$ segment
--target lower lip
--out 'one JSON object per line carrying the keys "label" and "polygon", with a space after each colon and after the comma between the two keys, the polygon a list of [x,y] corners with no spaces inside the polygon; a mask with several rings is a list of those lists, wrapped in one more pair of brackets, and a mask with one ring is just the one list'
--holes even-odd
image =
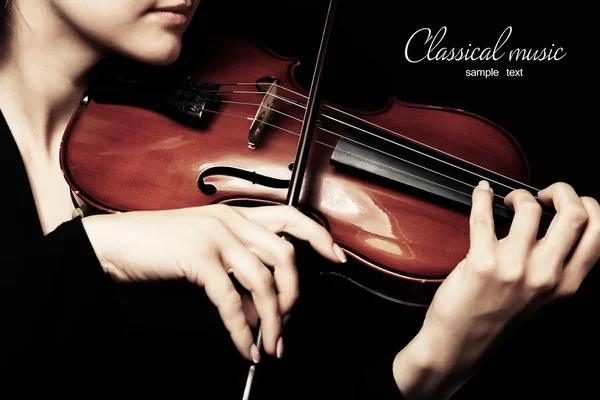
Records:
{"label": "lower lip", "polygon": [[187,24],[188,20],[187,15],[179,13],[172,12],[166,11],[152,11],[152,14],[156,15],[160,18],[174,25],[183,25]]}

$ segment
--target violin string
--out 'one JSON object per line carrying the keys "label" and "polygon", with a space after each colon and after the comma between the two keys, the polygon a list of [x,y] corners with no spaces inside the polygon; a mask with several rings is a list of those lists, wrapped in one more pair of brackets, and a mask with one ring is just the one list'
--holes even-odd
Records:
{"label": "violin string", "polygon": [[[388,153],[380,149],[364,144],[357,140],[349,138],[341,134],[331,131],[319,125],[317,128],[327,133],[353,142],[359,145],[370,149],[386,156],[394,158],[400,161],[405,162],[443,177],[473,188],[476,186],[461,180],[415,163],[393,154]],[[344,150],[338,149],[338,150],[355,157],[361,158],[388,168],[392,168],[394,171],[409,175],[412,177],[423,180],[429,183],[438,185],[447,189],[462,193],[453,189],[419,177],[386,165],[356,154]],[[232,116],[249,120],[253,122],[258,120],[254,117],[236,114],[207,110],[205,111]],[[262,104],[256,103],[209,99],[210,100],[223,103],[230,103],[243,105],[256,106],[260,107]],[[258,121],[264,124],[279,130],[298,136],[298,133],[271,123],[263,121]],[[272,108],[271,110],[278,113],[295,120],[301,122],[302,120],[279,110]],[[335,146],[319,141],[314,141],[317,143],[336,150]],[[497,198],[504,199],[504,197],[494,193]]]}
{"label": "violin string", "polygon": [[[345,150],[337,149],[339,151],[355,157],[360,158],[370,163],[377,164],[392,171],[407,175],[411,177],[463,195],[464,193],[456,189],[429,180],[393,167]],[[475,185],[473,185],[455,178],[442,174],[437,171],[425,168],[419,165],[392,154],[388,154],[376,148],[371,147],[360,142],[346,137],[347,140],[353,141],[362,146],[368,147],[375,151],[379,152],[383,154],[414,165],[427,170],[433,173],[455,181],[471,188],[475,188]],[[210,113],[219,114],[235,117],[252,121],[256,120],[254,117],[211,110],[204,110]],[[298,133],[268,122],[262,121],[258,121],[266,125],[292,134],[299,137],[301,135]],[[335,150],[336,146],[329,144],[315,139],[315,143]],[[316,128],[328,133],[340,137],[344,136],[321,127]],[[495,193],[493,195],[503,200],[505,197]],[[509,210],[506,206],[496,204],[497,206],[506,210]],[[551,215],[544,211],[543,214]]]}
{"label": "violin string", "polygon": [[[211,99],[204,99],[207,101],[218,102],[216,103],[231,104],[242,105],[255,106],[259,108],[263,105],[261,103],[245,102],[227,100]],[[282,111],[278,110],[274,108],[270,108],[270,111],[272,111],[281,115],[282,115],[287,118],[292,119],[298,122],[302,122],[302,119],[286,113]]]}
{"label": "violin string", "polygon": [[[512,190],[517,189],[506,184],[485,176],[440,159],[389,139],[342,121],[323,113],[319,113],[323,116],[333,121],[360,131],[367,134],[389,142],[393,145],[403,147],[410,151],[415,152],[439,162],[446,164],[451,167],[459,169],[469,174],[474,175]],[[466,160],[460,158],[418,141],[391,130],[355,116],[349,113],[326,104],[326,106],[336,111],[362,122],[377,128],[399,136],[422,146],[449,156],[476,167],[498,175],[505,179],[512,181],[522,186],[529,188],[537,193],[539,189],[501,174],[495,172]],[[265,92],[255,91],[251,91],[233,90],[229,91],[215,90],[214,93],[249,94],[258,94],[264,96]],[[305,108],[302,103],[276,94],[270,93],[271,96],[298,107]],[[256,85],[261,83],[217,83],[222,86],[231,85]],[[279,85],[275,83],[271,83],[279,88],[283,89],[300,96],[305,96],[292,90]]]}
{"label": "violin string", "polygon": [[[414,162],[409,161],[400,157],[360,142],[354,139],[348,138],[341,134],[334,132],[323,127],[316,128],[332,135],[354,142],[359,145],[365,147],[382,154],[413,165],[425,170],[467,186],[473,188],[476,186],[458,179],[441,173],[432,169],[424,167]],[[367,160],[372,163],[378,164],[386,168],[391,169],[395,172],[403,173],[417,179],[423,180],[429,183],[434,184],[449,190],[452,190],[458,193],[463,193],[456,190],[400,170],[378,162],[374,160],[370,160],[363,156],[339,149],[337,150],[349,155]],[[258,121],[270,127],[298,136],[300,134],[293,131],[265,121]],[[215,111],[215,113],[247,119],[252,122],[256,121],[256,118],[242,115]],[[227,103],[256,106],[262,106],[258,103],[240,102],[233,102],[225,100],[212,100]],[[275,109],[270,109],[290,118],[301,122],[302,120]],[[316,140],[314,141],[317,143],[335,150],[335,146]],[[501,199],[505,198],[495,193],[495,196]]]}
{"label": "violin string", "polygon": [[[410,147],[381,136],[332,117],[322,113],[320,114],[333,121],[360,131],[367,134],[389,142],[393,145],[398,146],[445,164],[481,178],[513,190],[517,189],[506,184],[456,165],[450,162],[439,159],[433,156],[419,151]],[[406,139],[406,136],[377,125],[336,108],[331,108],[337,111],[346,114],[351,117],[375,127],[397,135]],[[281,100],[302,108],[306,108],[303,104],[279,95],[270,93],[270,95]],[[264,92],[254,91],[214,91],[217,93],[252,94],[259,94],[264,96]],[[517,181],[501,174],[497,174],[506,179],[527,187],[539,193],[539,189],[533,187],[522,182]],[[495,172],[460,158],[456,157],[459,160],[492,173],[496,173]],[[436,151],[440,151],[444,154],[455,157],[452,155],[441,151],[431,146],[415,141],[418,144]],[[303,96],[303,95],[281,86],[274,84],[279,87],[290,91],[298,95]]]}
{"label": "violin string", "polygon": [[[512,181],[517,184],[528,188],[539,193],[539,189],[499,173],[492,171],[489,169],[436,148],[408,137],[402,134],[359,117],[325,103],[325,106],[333,110],[376,128],[401,137],[406,140],[412,141],[417,144],[431,150],[439,152],[447,156],[455,158],[460,161],[491,173],[496,174],[505,179]],[[410,150],[435,159],[453,167],[458,168],[468,173],[473,174],[481,178],[486,179],[504,186],[512,190],[516,189],[500,182],[496,182],[483,175],[476,174],[475,172],[462,168],[453,164],[418,151],[407,146],[403,146]],[[348,123],[323,114],[326,117],[341,124],[361,131],[365,133],[387,141],[396,145],[402,145],[392,140],[382,137],[376,134],[354,126]],[[301,94],[279,85],[275,84],[278,87],[298,95],[305,96]]]}
{"label": "violin string", "polygon": [[[382,154],[413,165],[438,175],[449,179],[464,185],[474,188],[476,186],[453,177],[443,174],[438,171],[424,167],[414,162],[409,161],[403,158],[386,152],[380,149],[362,143],[357,140],[345,137],[344,135],[334,132],[323,127],[316,127],[319,129],[334,136],[348,140]],[[418,179],[424,180],[429,183],[435,184],[437,183],[419,177],[375,161],[351,152],[339,149],[338,150],[355,157],[358,157],[381,165],[387,168],[391,168],[396,172],[400,172],[411,176]],[[229,113],[206,110],[204,111],[214,112],[214,113],[243,118],[253,122],[258,120],[254,117]],[[299,137],[299,133],[293,131],[265,121],[258,121],[266,125],[292,134]],[[302,120],[275,109],[271,109],[283,115],[296,120],[300,121]],[[262,106],[258,103],[238,102],[232,102],[235,104],[251,105],[256,106]],[[321,145],[331,148],[335,150],[335,146],[316,140],[315,142]],[[233,103],[229,101],[213,100],[225,103]],[[450,190],[455,190],[438,184],[437,185]],[[496,194],[494,195],[500,198],[503,199],[505,198]]]}

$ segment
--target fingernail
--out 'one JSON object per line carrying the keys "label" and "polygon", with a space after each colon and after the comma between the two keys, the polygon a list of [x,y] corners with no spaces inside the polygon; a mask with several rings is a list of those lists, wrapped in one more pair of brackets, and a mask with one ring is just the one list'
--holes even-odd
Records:
{"label": "fingernail", "polygon": [[260,353],[256,345],[257,344],[252,344],[251,349],[251,356],[253,360],[254,363],[259,363],[261,358],[260,357]]}
{"label": "fingernail", "polygon": [[282,358],[283,354],[284,347],[283,346],[283,340],[281,336],[278,340],[277,345],[277,358]]}
{"label": "fingernail", "polygon": [[340,260],[343,263],[347,262],[347,259],[345,254],[341,248],[335,243],[333,245],[333,250],[336,255]]}
{"label": "fingernail", "polygon": [[478,188],[485,190],[489,190],[490,188],[489,182],[483,180],[479,182]]}

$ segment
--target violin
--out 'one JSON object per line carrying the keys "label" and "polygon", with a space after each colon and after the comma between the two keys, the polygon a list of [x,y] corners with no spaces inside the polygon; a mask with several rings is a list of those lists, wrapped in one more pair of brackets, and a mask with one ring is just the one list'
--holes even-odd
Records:
{"label": "violin", "polygon": [[[286,204],[310,92],[295,79],[301,60],[280,56],[254,40],[231,32],[214,31],[214,37],[202,41],[202,61],[188,64],[178,74],[146,80],[121,79],[99,68],[93,85],[83,98],[65,130],[59,159],[64,176],[77,198],[94,211],[112,213],[139,210],[157,210],[220,204],[251,206]],[[339,276],[386,299],[411,306],[427,307],[440,283],[464,257],[469,248],[469,216],[471,192],[482,178],[489,181],[494,191],[498,235],[505,233],[513,212],[502,203],[507,194],[518,187],[537,193],[529,184],[530,170],[526,156],[516,140],[504,129],[488,119],[461,109],[409,103],[394,97],[380,111],[358,111],[326,100],[316,104],[313,134],[298,194],[297,207],[327,228],[351,261],[341,266],[325,264],[321,273]]]}

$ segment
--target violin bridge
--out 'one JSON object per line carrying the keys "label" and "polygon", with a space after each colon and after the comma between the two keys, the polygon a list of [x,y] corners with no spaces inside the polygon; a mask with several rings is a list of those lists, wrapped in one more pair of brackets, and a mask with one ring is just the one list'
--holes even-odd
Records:
{"label": "violin bridge", "polygon": [[248,140],[248,147],[251,149],[256,149],[262,137],[262,134],[265,128],[271,120],[273,116],[274,105],[276,101],[277,93],[277,80],[271,84],[266,92],[249,129]]}

